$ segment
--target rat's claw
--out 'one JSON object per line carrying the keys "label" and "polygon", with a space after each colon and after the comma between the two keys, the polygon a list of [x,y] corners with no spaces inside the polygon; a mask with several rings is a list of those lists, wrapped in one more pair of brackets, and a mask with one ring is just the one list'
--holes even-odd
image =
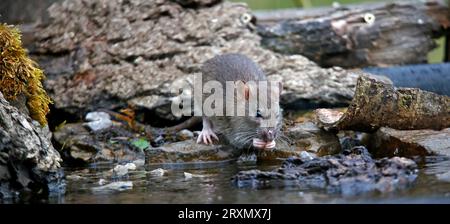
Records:
{"label": "rat's claw", "polygon": [[211,135],[214,139],[219,140],[217,136],[212,130],[208,129],[203,129],[197,139],[197,143],[202,143],[207,145],[209,144],[213,144],[213,138],[212,140]]}
{"label": "rat's claw", "polygon": [[219,139],[217,135],[213,132],[211,132],[211,134],[218,142],[219,140]]}

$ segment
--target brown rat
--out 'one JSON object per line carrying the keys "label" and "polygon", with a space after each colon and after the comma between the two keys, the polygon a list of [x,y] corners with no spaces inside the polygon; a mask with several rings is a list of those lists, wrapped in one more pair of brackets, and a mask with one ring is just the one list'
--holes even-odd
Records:
{"label": "brown rat", "polygon": [[[279,105],[279,93],[281,90],[281,85],[274,89],[268,88],[268,95],[269,101],[275,100],[275,107],[260,107],[258,102],[256,113],[248,115],[249,109],[246,105],[246,116],[225,116],[226,106],[238,101],[236,98],[232,99],[224,99],[224,116],[202,116],[203,129],[197,140],[197,143],[212,144],[214,139],[219,140],[218,135],[223,136],[228,143],[238,148],[250,148],[251,146],[261,149],[273,149],[276,145],[275,141],[279,136],[282,123],[282,118],[281,109]],[[258,87],[249,88],[246,83],[263,81],[267,81],[266,76],[257,64],[247,57],[241,54],[224,54],[213,58],[205,62],[202,68],[202,80],[204,85],[208,81],[218,81],[225,88],[227,81],[242,81],[244,84],[245,101],[249,99],[249,94],[255,94],[261,89]],[[268,126],[262,125],[262,120],[273,114],[275,121],[274,125]],[[207,97],[212,94],[203,94],[203,103]],[[271,91],[278,91],[274,96]],[[275,95],[278,99],[273,99]]]}

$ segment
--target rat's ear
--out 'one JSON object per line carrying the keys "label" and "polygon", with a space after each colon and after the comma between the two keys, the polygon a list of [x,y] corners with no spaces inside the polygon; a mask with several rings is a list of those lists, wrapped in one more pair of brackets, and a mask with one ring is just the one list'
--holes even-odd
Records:
{"label": "rat's ear", "polygon": [[244,84],[244,92],[245,100],[248,101],[249,99],[250,93],[250,89],[247,84]]}
{"label": "rat's ear", "polygon": [[244,81],[240,80],[236,81],[235,82],[236,87],[240,89],[243,88],[244,98],[247,102],[249,100],[250,94],[250,88],[248,84]]}

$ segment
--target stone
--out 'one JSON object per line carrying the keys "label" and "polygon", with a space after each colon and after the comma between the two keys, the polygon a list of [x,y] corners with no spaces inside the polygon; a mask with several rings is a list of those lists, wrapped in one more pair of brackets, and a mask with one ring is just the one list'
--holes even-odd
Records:
{"label": "stone", "polygon": [[185,179],[199,178],[203,178],[204,176],[205,175],[191,174],[193,173],[184,172],[184,175]]}
{"label": "stone", "polygon": [[191,179],[193,176],[191,173],[185,172],[184,171],[184,175],[185,179]]}
{"label": "stone", "polygon": [[101,186],[106,184],[108,182],[104,179],[99,179],[98,184],[99,185]]}
{"label": "stone", "polygon": [[109,114],[105,112],[91,112],[86,115],[85,120],[90,122],[85,123],[86,126],[90,128],[90,130],[94,131],[98,131],[103,129],[107,129],[111,127],[112,125],[112,123],[111,118]]}
{"label": "stone", "polygon": [[164,176],[164,174],[168,171],[161,168],[158,168],[149,172],[150,174],[150,175],[158,177],[160,177]]}
{"label": "stone", "polygon": [[37,195],[62,194],[65,190],[65,185],[64,174],[61,168],[61,164],[62,160],[60,154],[54,148],[51,142],[51,133],[47,126],[43,127],[38,122],[34,121],[28,116],[9,104],[4,98],[0,91],[0,199],[4,198],[13,197],[27,191]]}
{"label": "stone", "polygon": [[134,160],[133,163],[136,164],[134,165],[138,167],[146,165],[145,164],[145,160],[143,159],[136,159],[138,160]]}
{"label": "stone", "polygon": [[329,193],[350,196],[363,194],[371,192],[378,192],[385,193],[407,188],[414,182],[417,176],[417,164],[412,160],[401,157],[386,158],[379,160],[373,160],[365,147],[354,147],[353,149],[344,151],[340,154],[314,158],[312,160],[309,158],[293,157],[286,160],[281,167],[272,171],[263,171],[254,169],[240,172],[232,178],[232,182],[237,186],[241,188],[273,188],[298,186],[303,189],[307,188],[312,189],[324,189]]}
{"label": "stone", "polygon": [[194,133],[186,129],[182,129],[184,130],[179,131],[176,135],[178,141],[182,141],[189,140],[194,138]]}
{"label": "stone", "polygon": [[111,170],[114,176],[120,177],[124,176],[128,174],[130,170],[136,170],[136,165],[133,163],[128,163],[124,165],[117,165]]}
{"label": "stone", "polygon": [[290,157],[295,156],[299,156],[301,152],[292,147],[282,146],[284,147],[277,146],[277,148],[272,150],[259,150],[255,151],[256,157],[258,162],[269,162],[282,161]]}
{"label": "stone", "polygon": [[134,134],[128,130],[120,126],[114,126],[108,129],[99,131],[92,133],[85,127],[83,123],[68,123],[54,132],[54,140],[59,145],[60,151],[65,161],[69,164],[85,163],[84,164],[102,161],[115,162],[124,162],[133,161],[139,159],[144,159],[144,152],[132,145],[132,141],[134,138]]}
{"label": "stone", "polygon": [[132,181],[116,181],[118,182],[113,182],[108,184],[97,187],[93,187],[92,190],[93,192],[100,193],[107,193],[113,191],[120,191],[131,190],[133,187],[133,185]]}
{"label": "stone", "polygon": [[241,152],[241,151],[230,146],[224,145],[208,145],[198,144],[193,140],[188,140],[184,141],[165,144],[159,147],[149,149],[145,151],[146,159],[146,164],[176,163],[190,163],[213,162],[218,162],[223,161],[234,160],[238,158]]}
{"label": "stone", "polygon": [[371,136],[369,147],[371,153],[378,157],[383,157],[402,156],[407,157],[436,155],[445,156],[450,156],[450,127],[439,131],[433,130],[399,130],[383,127]]}
{"label": "stone", "polygon": [[315,156],[314,156],[311,154],[305,151],[302,151],[300,154],[300,158],[304,161],[309,161],[314,159],[315,158],[317,157]]}
{"label": "stone", "polygon": [[244,163],[249,163],[256,164],[257,160],[257,155],[254,153],[244,153],[238,158],[237,163],[246,164]]}
{"label": "stone", "polygon": [[340,152],[341,150],[339,139],[334,133],[325,131],[317,126],[311,122],[305,122],[296,124],[292,127],[290,127],[285,131],[285,135],[289,140],[294,147],[299,151],[306,151],[311,152],[320,156],[335,154]]}

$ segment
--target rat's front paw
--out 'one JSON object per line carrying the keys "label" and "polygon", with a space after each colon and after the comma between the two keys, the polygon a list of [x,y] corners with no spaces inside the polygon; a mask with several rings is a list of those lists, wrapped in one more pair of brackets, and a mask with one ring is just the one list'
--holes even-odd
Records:
{"label": "rat's front paw", "polygon": [[213,144],[213,138],[219,141],[219,139],[215,133],[210,129],[203,129],[199,135],[197,139],[197,143],[203,143],[207,145],[209,144]]}

